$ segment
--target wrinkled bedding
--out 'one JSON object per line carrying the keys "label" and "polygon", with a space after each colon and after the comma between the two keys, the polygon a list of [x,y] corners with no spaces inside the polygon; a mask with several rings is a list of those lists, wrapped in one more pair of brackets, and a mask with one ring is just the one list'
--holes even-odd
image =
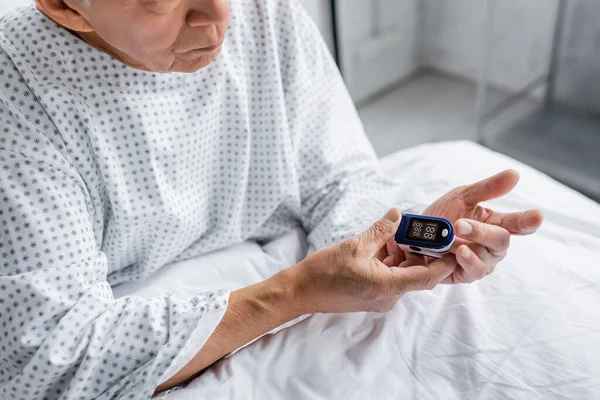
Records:
{"label": "wrinkled bedding", "polygon": [[[516,168],[522,176],[519,186],[507,197],[488,203],[494,208],[505,211],[536,207],[544,211],[546,219],[540,231],[533,237],[513,239],[510,253],[495,273],[483,281],[471,285],[441,286],[432,291],[406,294],[391,312],[384,314],[359,313],[355,314],[315,315],[288,328],[273,332],[214,365],[186,386],[159,396],[168,400],[235,399],[600,399],[600,205],[525,165],[469,142],[450,142],[425,145],[401,151],[381,160],[386,174],[415,182],[433,200],[453,187],[472,182],[506,168]],[[250,242],[165,267],[146,282],[127,284],[113,288],[116,296],[131,294],[150,296],[170,291],[187,298],[200,291],[222,287],[236,288],[264,279],[303,258],[307,250],[303,232],[296,231],[263,246]]]}

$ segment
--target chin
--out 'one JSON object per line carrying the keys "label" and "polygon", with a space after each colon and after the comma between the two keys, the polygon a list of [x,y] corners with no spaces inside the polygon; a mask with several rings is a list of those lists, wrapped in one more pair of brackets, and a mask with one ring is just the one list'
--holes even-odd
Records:
{"label": "chin", "polygon": [[174,63],[170,67],[167,72],[193,73],[207,66],[214,61],[215,58],[220,54],[221,47],[213,52],[206,54],[190,59],[186,59],[180,58],[176,59]]}
{"label": "chin", "polygon": [[188,62],[180,63],[175,64],[169,72],[192,73],[193,73],[209,65],[215,58],[211,58],[207,60],[204,59],[192,62]]}

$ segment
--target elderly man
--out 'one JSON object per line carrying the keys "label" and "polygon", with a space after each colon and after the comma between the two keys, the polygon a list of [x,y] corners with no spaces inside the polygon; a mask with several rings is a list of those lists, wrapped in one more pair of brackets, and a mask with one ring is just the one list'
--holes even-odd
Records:
{"label": "elderly man", "polygon": [[[365,230],[392,205],[403,210],[420,208],[419,191],[408,184],[384,179],[339,75],[313,24],[294,0],[134,0],[37,0],[36,6],[17,10],[5,17],[0,25],[0,128],[0,264],[0,397],[20,399],[148,398],[155,392],[186,381],[225,355],[274,328],[304,314],[390,310],[404,292],[431,288],[440,283],[468,283],[486,276],[505,255],[511,234],[532,234],[543,220],[538,210],[506,215],[481,207],[477,203],[508,193],[519,180],[515,171],[506,171],[477,184],[456,188],[423,211],[452,220],[460,237],[451,254],[435,262],[401,252],[393,240],[401,215],[397,208]],[[168,294],[155,298],[113,298],[110,285],[144,279],[163,266],[248,239],[265,240],[299,226],[305,228],[314,255],[260,283],[232,292],[201,293],[186,302]]]}

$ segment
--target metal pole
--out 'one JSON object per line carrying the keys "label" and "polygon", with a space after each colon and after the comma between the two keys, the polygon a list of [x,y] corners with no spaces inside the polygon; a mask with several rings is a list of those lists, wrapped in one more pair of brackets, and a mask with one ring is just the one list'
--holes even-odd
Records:
{"label": "metal pole", "polygon": [[488,95],[488,87],[491,64],[492,47],[494,28],[494,12],[495,0],[484,0],[484,16],[483,39],[481,54],[481,63],[479,73],[476,97],[476,130],[475,134],[477,142],[483,145],[485,144],[485,118],[487,109]]}
{"label": "metal pole", "polygon": [[549,68],[546,94],[545,99],[546,108],[552,105],[554,101],[556,92],[556,83],[559,69],[559,65],[561,53],[563,33],[565,24],[566,4],[567,6],[566,0],[559,0],[558,2],[552,49]]}

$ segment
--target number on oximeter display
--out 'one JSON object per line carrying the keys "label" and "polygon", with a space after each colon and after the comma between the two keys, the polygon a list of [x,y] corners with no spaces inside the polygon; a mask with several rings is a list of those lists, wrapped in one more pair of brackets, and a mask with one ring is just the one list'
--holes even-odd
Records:
{"label": "number on oximeter display", "polygon": [[438,258],[447,253],[453,244],[454,237],[452,224],[447,219],[418,215],[404,214],[402,218],[400,225],[395,237],[396,241],[403,250],[422,255]]}
{"label": "number on oximeter display", "polygon": [[430,241],[434,242],[435,237],[440,225],[438,222],[432,222],[416,218],[411,219],[411,225],[409,229],[408,238],[424,240]]}

